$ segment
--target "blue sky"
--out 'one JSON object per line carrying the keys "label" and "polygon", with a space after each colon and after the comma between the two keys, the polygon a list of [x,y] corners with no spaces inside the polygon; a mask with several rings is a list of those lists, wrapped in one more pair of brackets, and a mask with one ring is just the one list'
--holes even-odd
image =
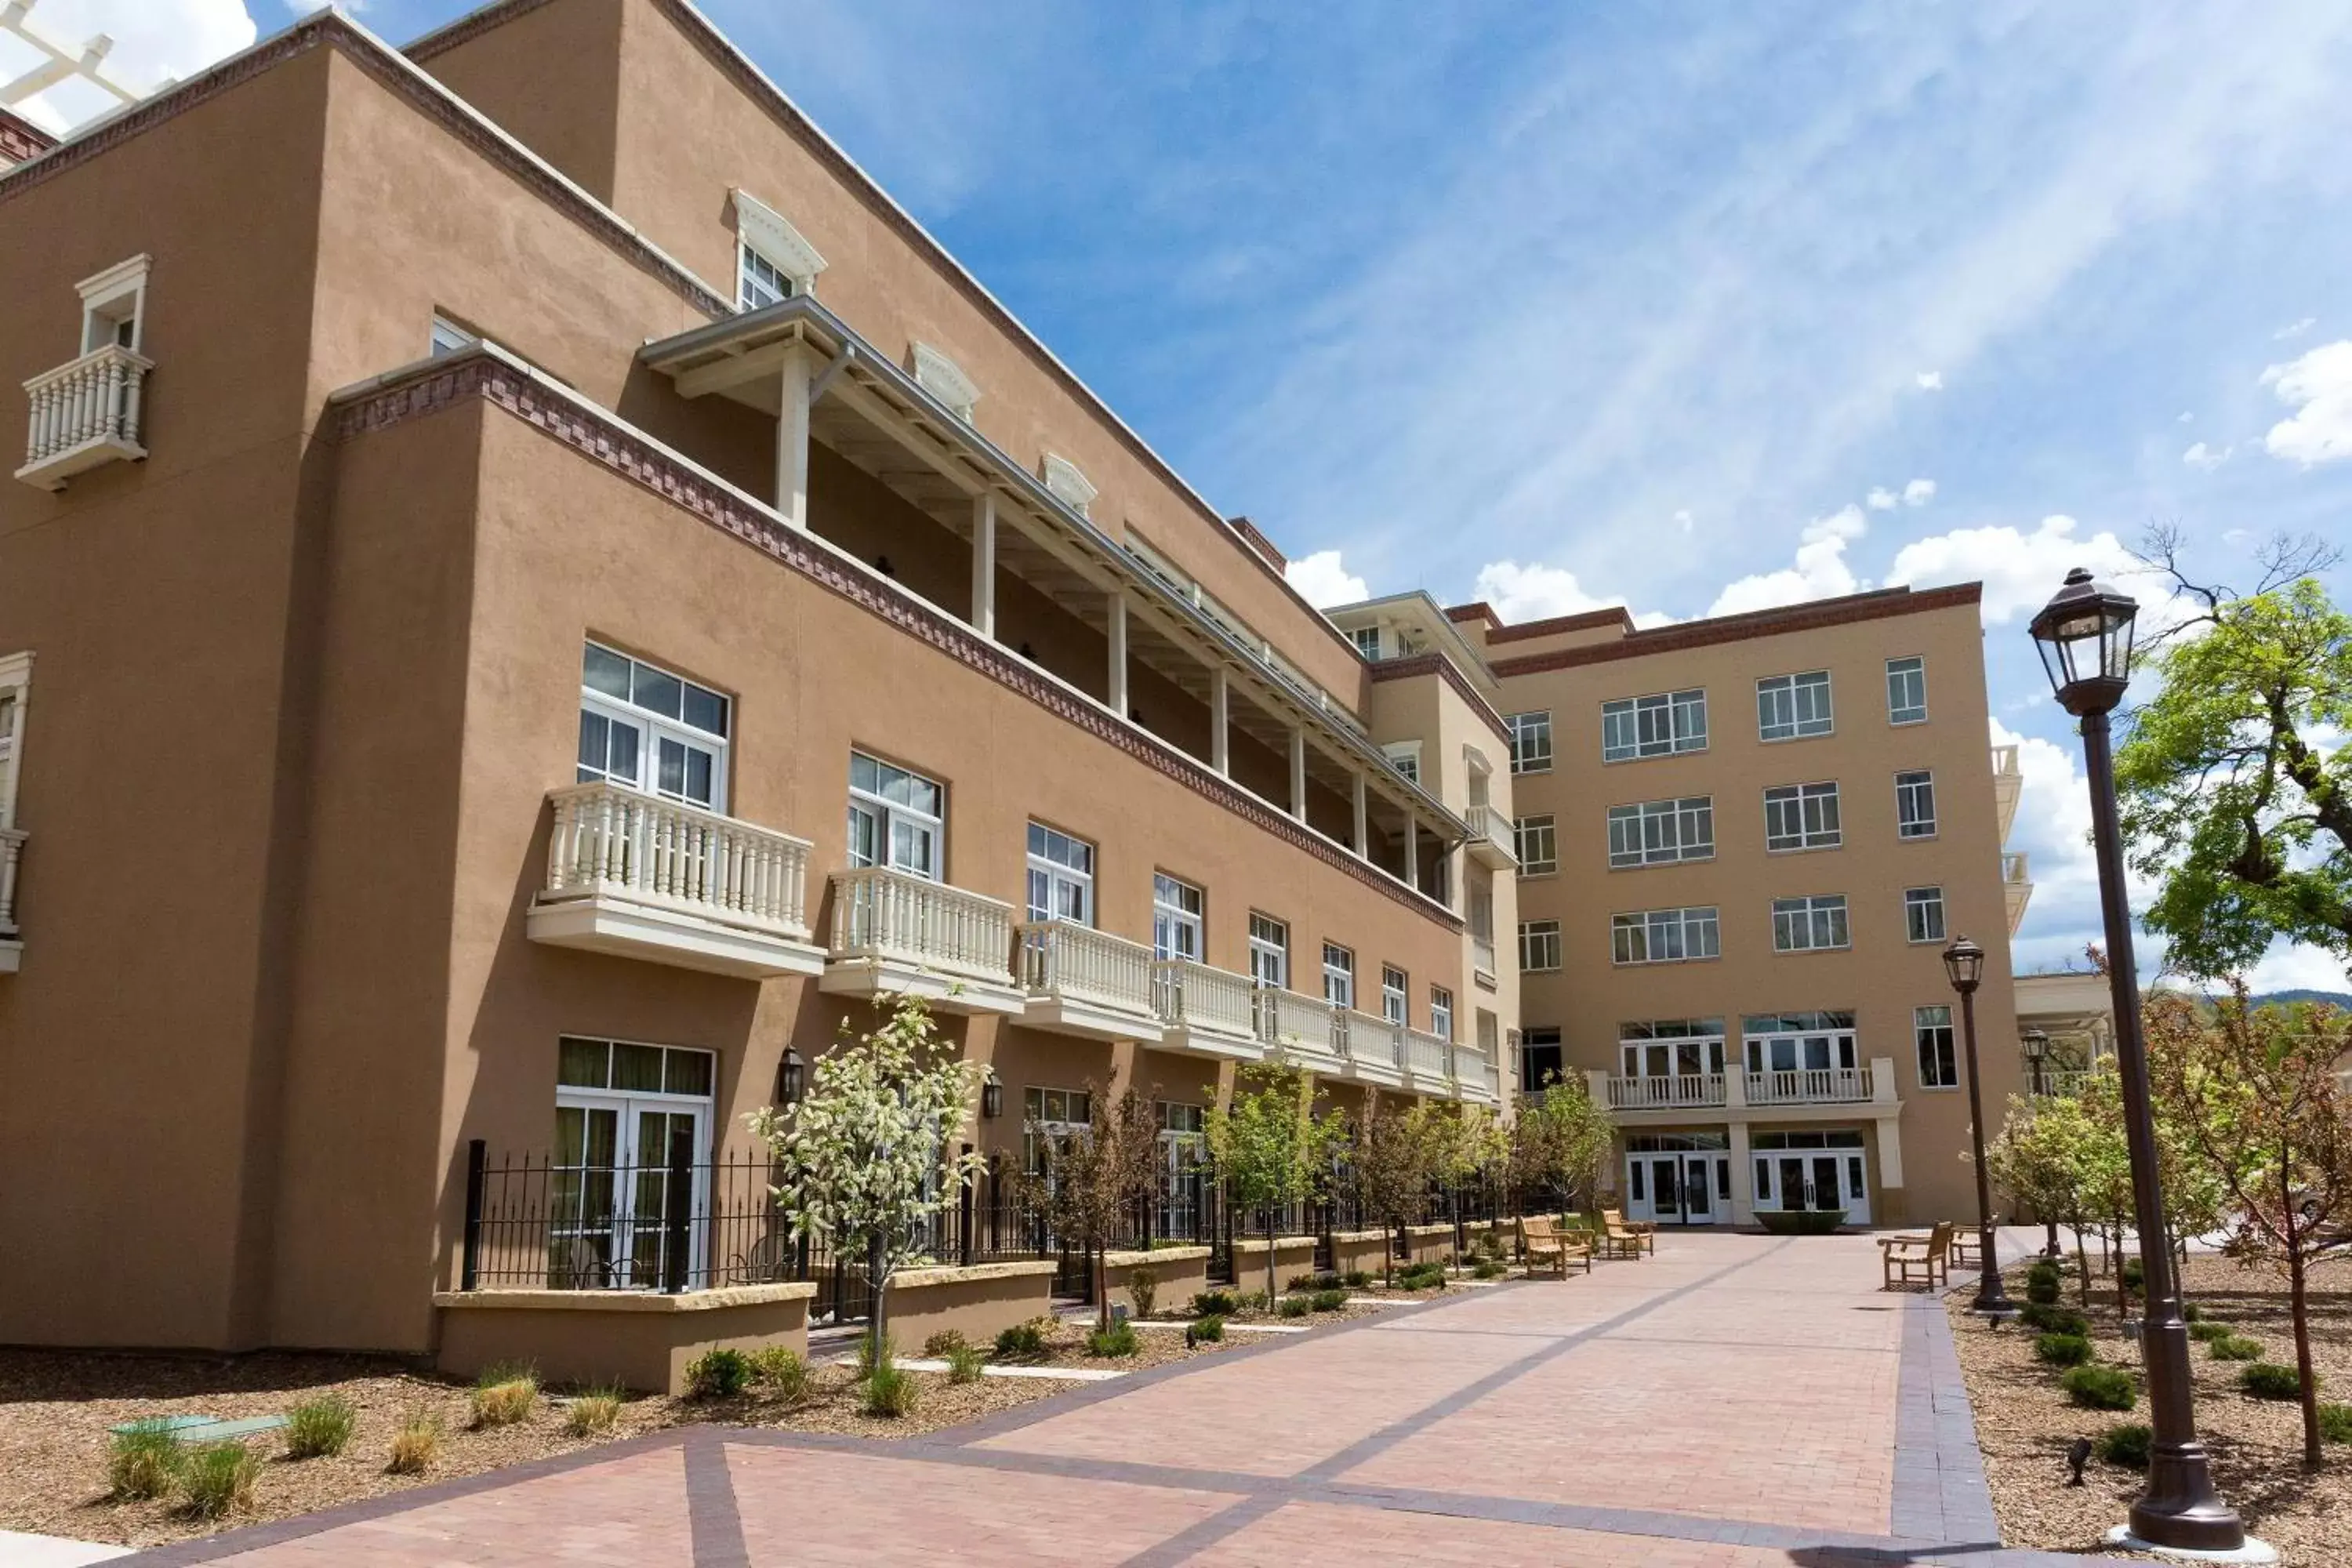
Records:
{"label": "blue sky", "polygon": [[[2025,641],[2024,618],[2078,561],[2110,572],[2153,520],[2185,528],[2196,568],[2232,580],[2252,542],[2280,528],[2352,538],[2352,12],[2337,5],[2079,6],[2008,3],[1848,6],[1202,4],[1150,6],[1031,0],[1016,7],[895,0],[708,0],[712,18],[1222,509],[1252,514],[1296,560],[1312,595],[1427,587],[1448,600],[1483,594],[1515,619],[1622,600],[1644,616],[1681,618],[1894,582],[1987,581],[1987,652],[1999,734],[2023,742],[2030,787],[2012,846],[2032,852],[2039,890],[2018,947],[2021,967],[2058,962],[2096,933],[2079,766]],[[184,73],[301,10],[280,0],[41,0],[56,31],[113,30],[122,68]],[[371,0],[359,19],[397,43],[469,8],[455,0]],[[2263,981],[2343,985],[2343,971],[2319,954],[2274,952]]]}

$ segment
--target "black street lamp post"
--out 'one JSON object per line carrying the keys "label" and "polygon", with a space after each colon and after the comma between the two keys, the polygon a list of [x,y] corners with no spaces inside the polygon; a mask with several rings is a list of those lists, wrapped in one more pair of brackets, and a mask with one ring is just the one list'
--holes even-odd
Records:
{"label": "black street lamp post", "polygon": [[2031,631],[2060,704],[2081,722],[2089,785],[2137,1237],[2143,1263],[2147,1305],[2141,1338],[2153,1421],[2147,1489],[2129,1511],[2128,1537],[2152,1546],[2192,1552],[2247,1553],[2238,1561],[2276,1561],[2261,1543],[2250,1542],[2242,1521],[2213,1486],[2207,1454],[2195,1430],[2189,1338],[2165,1223],[2112,761],[2109,716],[2127,689],[2136,603],[2077,568],[2032,624]]}
{"label": "black street lamp post", "polygon": [[1960,998],[1979,1215],[1979,1284],[1971,1311],[1993,1321],[2006,1321],[2018,1314],[2005,1296],[1998,1259],[1985,1153],[1978,1051],[1972,999],[1981,981],[1986,954],[1980,946],[1961,934],[1941,954],[1951,985]]}
{"label": "black street lamp post", "polygon": [[[2050,1037],[2046,1032],[2035,1029],[2026,1031],[2021,1038],[2021,1047],[2031,1068],[2032,1098],[2038,1102],[2048,1096],[2045,1074],[2050,1047]],[[2045,1247],[2042,1255],[2046,1260],[2056,1261],[2063,1258],[2054,1216],[2045,1215]]]}

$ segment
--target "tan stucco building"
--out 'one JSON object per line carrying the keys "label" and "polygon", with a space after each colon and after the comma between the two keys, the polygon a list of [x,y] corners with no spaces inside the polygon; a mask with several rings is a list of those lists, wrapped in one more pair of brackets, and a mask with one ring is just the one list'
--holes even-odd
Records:
{"label": "tan stucco building", "polygon": [[[696,13],[675,0],[504,0],[398,51],[323,13],[54,145],[14,124],[0,174],[0,366],[26,390],[28,447],[0,501],[0,1342],[434,1349],[467,1263],[470,1152],[659,1172],[749,1149],[741,1121],[881,993],[918,990],[1001,1087],[1003,1111],[965,1130],[982,1150],[1022,1158],[1024,1123],[1082,1119],[1085,1088],[1147,1089],[1180,1143],[1242,1064],[1282,1048],[1347,1107],[1372,1088],[1507,1110],[1530,1026],[1559,1031],[1563,1068],[1613,1069],[1623,1021],[1744,1013],[1850,1010],[1870,1094],[1821,1110],[1630,1111],[1628,1131],[1859,1130],[1875,1218],[1959,1212],[1956,1100],[1913,1079],[1911,1009],[1942,1001],[1933,948],[1900,940],[1900,889],[1930,881],[2007,972],[1973,595],[1954,590],[1653,632],[1412,611],[1433,646],[1397,658],[1303,602],[1263,532],[1213,509]],[[1619,874],[1607,866],[1609,805],[1709,791],[1720,805],[1717,861]],[[1601,703],[1684,685],[1709,689],[1716,729],[1703,755],[1603,764]],[[1721,910],[1720,961],[1635,973],[1607,962],[1612,911],[1706,901]],[[1842,850],[1781,862],[1761,847],[1762,789],[1835,776],[1849,792]],[[1838,682],[1838,733],[1771,748],[1741,732],[1759,676],[1828,668]],[[1772,956],[1769,899],[1835,892],[1853,900],[1849,950]],[[648,1282],[615,1257],[667,1224],[615,1197],[591,1226],[600,1284]],[[1927,657],[1931,720],[1889,730],[1881,661]],[[1896,841],[1894,770],[1932,769],[1939,818],[1931,842]],[[1514,773],[1514,714],[1552,713],[1555,766]],[[1559,921],[1562,963],[1521,979],[1528,921]],[[1521,887],[1529,816],[1554,821],[1558,863]],[[1980,998],[1986,1038],[2014,1040],[2005,979]],[[697,1278],[717,1283],[717,1243],[694,1242]],[[2015,1052],[1997,1048],[1989,1092],[2007,1092]]]}

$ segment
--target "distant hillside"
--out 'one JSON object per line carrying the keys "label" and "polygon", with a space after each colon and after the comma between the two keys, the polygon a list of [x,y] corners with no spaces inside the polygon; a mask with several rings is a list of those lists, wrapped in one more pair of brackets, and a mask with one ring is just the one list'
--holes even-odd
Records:
{"label": "distant hillside", "polygon": [[2352,993],[2333,992],[2306,989],[2290,989],[2257,994],[2252,999],[2258,1005],[2272,1004],[2320,1003],[2352,1011]]}

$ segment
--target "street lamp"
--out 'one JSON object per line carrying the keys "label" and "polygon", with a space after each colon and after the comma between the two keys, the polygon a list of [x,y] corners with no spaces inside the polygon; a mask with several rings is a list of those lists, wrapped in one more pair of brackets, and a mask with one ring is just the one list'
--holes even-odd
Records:
{"label": "street lamp", "polygon": [[2080,721],[2088,778],[2135,1208],[2147,1302],[2141,1337],[2153,1422],[2147,1489],[2110,1541],[2194,1552],[2236,1553],[2232,1561],[2275,1562],[2275,1553],[2246,1535],[2242,1523],[2215,1489],[2195,1426],[2189,1341],[2164,1218],[2113,771],[2109,716],[2128,686],[2136,602],[2076,568],[2032,623],[2031,633],[2061,707]]}
{"label": "street lamp", "polygon": [[1983,949],[1965,936],[1957,936],[1941,955],[1948,980],[1960,1000],[1969,1089],[1979,1220],[1979,1284],[1971,1311],[1995,1321],[2007,1321],[2018,1314],[2005,1296],[1998,1262],[1986,1161],[1973,999],[1981,981],[1986,956]]}
{"label": "street lamp", "polygon": [[[2037,1103],[2046,1098],[2048,1093],[2045,1073],[2051,1042],[2050,1037],[2044,1030],[2034,1029],[2024,1032],[2021,1039],[2021,1047],[2031,1070],[2032,1094]],[[2045,1215],[2046,1239],[2042,1256],[2046,1259],[2055,1261],[2063,1258],[2054,1216]]]}

